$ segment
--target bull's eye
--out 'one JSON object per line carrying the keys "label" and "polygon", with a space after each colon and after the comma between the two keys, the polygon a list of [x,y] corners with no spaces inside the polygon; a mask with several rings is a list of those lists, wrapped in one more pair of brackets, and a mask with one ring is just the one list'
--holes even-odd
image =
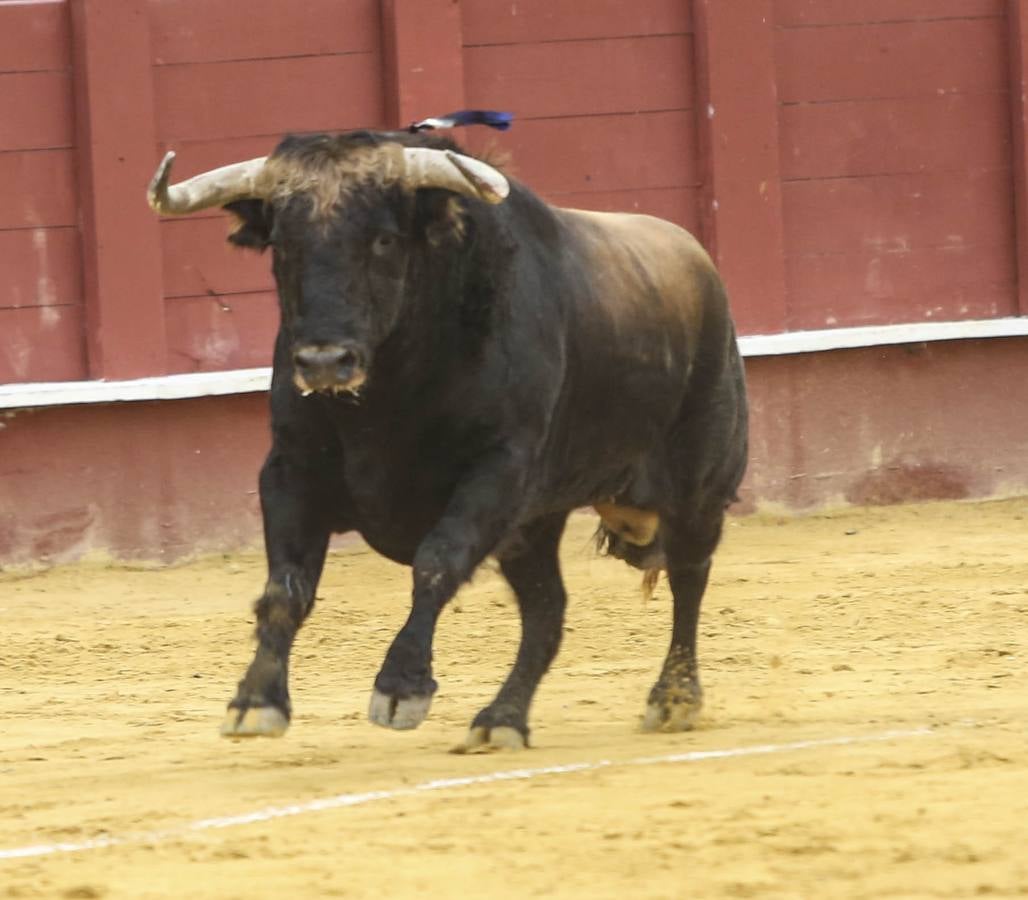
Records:
{"label": "bull's eye", "polygon": [[380,232],[374,238],[371,249],[373,254],[380,257],[391,255],[395,250],[398,243],[397,235],[390,232]]}

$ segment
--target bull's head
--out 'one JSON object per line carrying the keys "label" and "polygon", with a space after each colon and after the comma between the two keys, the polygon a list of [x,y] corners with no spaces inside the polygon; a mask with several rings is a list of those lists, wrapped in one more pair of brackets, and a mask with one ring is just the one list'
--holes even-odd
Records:
{"label": "bull's head", "polygon": [[502,202],[509,190],[505,177],[490,165],[448,149],[409,147],[366,132],[336,137],[287,138],[272,155],[230,165],[170,186],[168,182],[174,153],[166,154],[148,188],[149,205],[158,213],[177,216],[221,205],[237,216],[241,224],[229,239],[239,245],[262,249],[271,246],[285,334],[289,342],[294,382],[301,393],[356,391],[367,377],[375,350],[395,328],[401,309],[413,253],[431,245],[442,221],[455,217],[454,194],[492,203]]}

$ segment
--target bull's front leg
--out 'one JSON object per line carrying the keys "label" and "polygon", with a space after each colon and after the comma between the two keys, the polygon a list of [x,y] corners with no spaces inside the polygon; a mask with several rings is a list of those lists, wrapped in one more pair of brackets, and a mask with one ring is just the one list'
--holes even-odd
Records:
{"label": "bull's front leg", "polygon": [[375,682],[369,709],[369,719],[376,724],[402,730],[416,728],[427,715],[437,684],[432,675],[432,645],[437,620],[446,604],[509,530],[516,519],[521,506],[528,467],[528,454],[508,448],[493,455],[481,464],[458,486],[442,518],[418,546],[413,563],[413,592],[411,613],[390,647]]}
{"label": "bull's front leg", "polygon": [[313,472],[273,450],[262,469],[260,477],[260,493],[268,568],[268,578],[263,594],[255,604],[257,646],[254,657],[229,704],[220,732],[226,737],[281,736],[287,728],[292,714],[288,685],[288,663],[294,637],[313,607],[316,588],[323,568],[334,512],[331,494]]}

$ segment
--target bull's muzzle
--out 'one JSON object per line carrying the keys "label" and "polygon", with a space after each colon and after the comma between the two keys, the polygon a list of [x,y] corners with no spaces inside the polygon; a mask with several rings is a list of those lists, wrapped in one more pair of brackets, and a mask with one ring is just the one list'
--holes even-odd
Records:
{"label": "bull's muzzle", "polygon": [[356,392],[366,379],[363,355],[356,347],[334,345],[307,345],[296,348],[293,353],[294,383],[304,395],[314,392],[335,393]]}

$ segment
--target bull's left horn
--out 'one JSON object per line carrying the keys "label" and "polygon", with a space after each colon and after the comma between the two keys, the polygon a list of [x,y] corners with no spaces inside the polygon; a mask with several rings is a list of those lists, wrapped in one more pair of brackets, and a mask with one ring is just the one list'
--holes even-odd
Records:
{"label": "bull's left horn", "polygon": [[474,158],[446,150],[427,148],[404,148],[403,152],[405,163],[405,180],[411,187],[433,187],[447,189],[494,204],[502,202],[509,195],[509,184],[504,175],[490,165]]}
{"label": "bull's left horn", "polygon": [[172,164],[176,154],[170,150],[162,160],[148,187],[147,196],[149,204],[154,211],[166,215],[182,215],[225,204],[247,197],[256,197],[255,181],[267,158],[262,157],[225,166],[199,175],[177,184],[168,184]]}

